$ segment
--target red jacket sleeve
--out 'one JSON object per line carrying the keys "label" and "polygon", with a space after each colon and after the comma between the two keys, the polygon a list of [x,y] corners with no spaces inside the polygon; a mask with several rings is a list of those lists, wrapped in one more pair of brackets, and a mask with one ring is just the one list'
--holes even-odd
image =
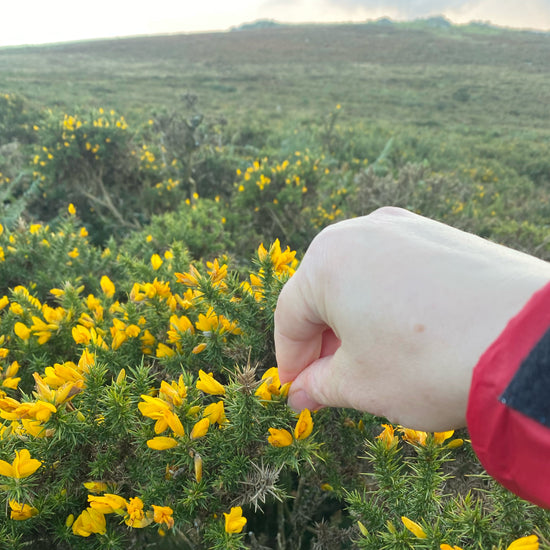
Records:
{"label": "red jacket sleeve", "polygon": [[474,369],[468,404],[467,421],[473,448],[488,473],[499,482],[522,498],[543,507],[550,508],[550,283],[536,293],[516,316],[511,320],[498,338],[485,352]]}

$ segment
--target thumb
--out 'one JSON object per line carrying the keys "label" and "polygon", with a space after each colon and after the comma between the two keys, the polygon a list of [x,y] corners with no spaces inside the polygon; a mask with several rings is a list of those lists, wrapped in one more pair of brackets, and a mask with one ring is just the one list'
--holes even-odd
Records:
{"label": "thumb", "polygon": [[321,357],[310,363],[296,378],[292,383],[288,397],[288,403],[290,407],[297,411],[307,408],[311,410],[316,410],[322,407],[348,407],[352,406],[348,399],[352,383],[345,380],[340,367],[343,359],[341,347],[332,354]]}

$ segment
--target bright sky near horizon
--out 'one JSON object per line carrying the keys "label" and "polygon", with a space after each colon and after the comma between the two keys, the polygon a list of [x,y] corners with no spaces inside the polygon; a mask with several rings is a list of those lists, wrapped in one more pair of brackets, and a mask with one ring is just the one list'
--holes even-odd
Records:
{"label": "bright sky near horizon", "polygon": [[395,20],[407,20],[441,14],[458,24],[474,21],[487,21],[500,26],[546,30],[550,30],[550,0],[414,0],[183,0],[157,0],[147,3],[136,0],[95,0],[89,4],[73,0],[0,0],[0,46],[57,42],[118,36],[222,30],[260,19],[271,19],[289,23],[312,22],[355,22],[387,16]]}

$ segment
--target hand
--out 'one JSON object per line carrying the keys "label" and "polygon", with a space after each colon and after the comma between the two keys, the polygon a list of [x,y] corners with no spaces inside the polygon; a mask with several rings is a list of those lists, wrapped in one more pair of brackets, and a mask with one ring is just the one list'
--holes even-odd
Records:
{"label": "hand", "polygon": [[391,422],[426,431],[440,431],[464,426],[472,371],[481,355],[534,293],[550,280],[550,264],[543,261],[401,209],[386,207],[360,218],[351,219],[326,228],[313,240],[299,268],[282,290],[275,313],[275,344],[281,382],[293,381],[288,402],[296,410],[326,406],[350,407],[388,418]]}

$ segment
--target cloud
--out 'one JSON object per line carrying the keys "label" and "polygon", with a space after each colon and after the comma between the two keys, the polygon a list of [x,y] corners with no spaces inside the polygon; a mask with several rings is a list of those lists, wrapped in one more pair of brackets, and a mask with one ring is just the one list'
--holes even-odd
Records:
{"label": "cloud", "polygon": [[496,25],[527,28],[550,29],[550,0],[524,0],[520,3],[516,0],[263,0],[259,7],[262,17],[271,18],[289,22],[308,21],[362,21],[386,16],[396,20],[408,20],[438,15],[445,16],[455,23],[466,23],[473,20],[489,21]]}
{"label": "cloud", "polygon": [[445,13],[451,20],[457,23],[466,23],[473,20],[489,21],[496,25],[517,28],[550,29],[550,0],[525,0],[521,3],[514,0],[480,0],[454,9],[449,9]]}
{"label": "cloud", "polygon": [[443,13],[449,9],[454,10],[468,8],[477,3],[480,1],[464,0],[365,0],[327,0],[332,4],[353,9],[360,8],[367,10],[388,10],[388,12],[397,12],[402,18],[414,18]]}
{"label": "cloud", "polygon": [[[412,18],[421,17],[434,14],[438,14],[450,9],[455,10],[471,7],[472,5],[479,4],[481,0],[325,0],[321,2],[310,2],[307,0],[265,0],[261,7],[266,9],[287,8],[304,9],[308,6],[313,9],[316,3],[319,8],[319,4],[336,9],[341,12],[347,12],[351,15],[358,12],[391,13],[397,13],[403,18]],[[550,2],[550,0],[544,0]]]}
{"label": "cloud", "polygon": [[470,9],[484,0],[264,0],[261,4],[260,11],[264,16],[290,22],[299,20],[306,21],[357,21],[371,19],[387,16],[397,20],[406,20],[442,14],[448,11],[459,12]]}

